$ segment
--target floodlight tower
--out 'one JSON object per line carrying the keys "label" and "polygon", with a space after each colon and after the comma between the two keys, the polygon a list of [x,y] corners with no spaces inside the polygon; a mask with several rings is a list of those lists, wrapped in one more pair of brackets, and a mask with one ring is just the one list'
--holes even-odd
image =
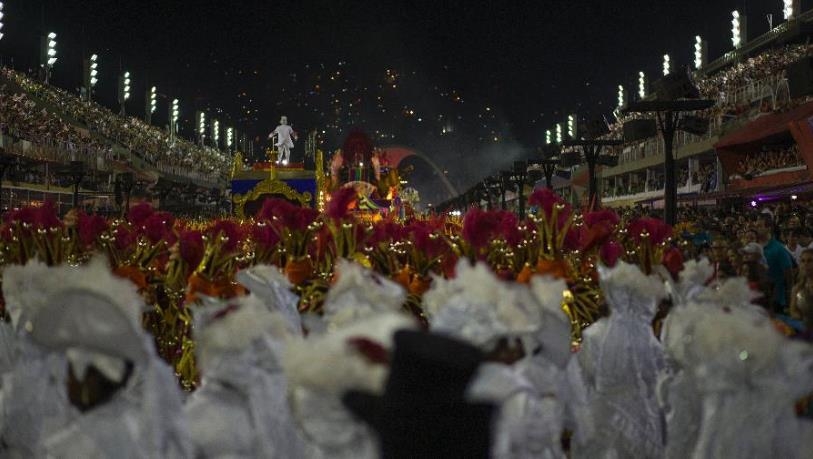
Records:
{"label": "floodlight tower", "polygon": [[733,46],[736,49],[740,48],[746,39],[746,17],[738,12],[738,10],[734,10],[732,13],[732,22],[731,20],[732,28],[731,30],[732,34],[731,38]]}
{"label": "floodlight tower", "polygon": [[695,38],[694,51],[694,65],[696,70],[700,70],[707,62],[707,42],[701,38],[698,34]]}
{"label": "floodlight tower", "polygon": [[179,117],[179,99],[173,99],[170,114],[170,136],[174,139],[177,135],[178,128],[177,124]]}
{"label": "floodlight tower", "polygon": [[567,122],[567,134],[569,138],[576,138],[577,133],[576,114],[572,114],[568,115]]}
{"label": "floodlight tower", "polygon": [[98,58],[97,54],[92,54],[89,58],[85,59],[84,63],[83,82],[84,100],[88,103],[92,98],[93,89],[98,82],[97,75],[98,77]]}
{"label": "floodlight tower", "polygon": [[49,83],[51,71],[57,60],[57,40],[56,42],[57,33],[51,32],[41,37],[41,55],[40,64],[43,79],[46,84]]}
{"label": "floodlight tower", "polygon": [[119,90],[118,99],[120,106],[120,115],[124,116],[126,113],[125,108],[126,102],[130,97],[131,83],[130,72],[126,70],[119,78]]}
{"label": "floodlight tower", "polygon": [[145,114],[145,120],[148,125],[151,124],[152,116],[157,108],[157,86],[152,86],[147,90],[145,99],[146,103]]}
{"label": "floodlight tower", "polygon": [[206,117],[204,112],[198,111],[196,115],[196,128],[198,136],[199,144],[204,145],[206,134]]}
{"label": "floodlight tower", "polygon": [[228,151],[231,151],[232,149],[233,144],[234,140],[234,131],[232,127],[228,127],[226,130],[226,147]]}
{"label": "floodlight tower", "polygon": [[644,71],[640,71],[638,75],[638,93],[639,99],[643,99],[646,95],[646,79]]}
{"label": "floodlight tower", "polygon": [[211,136],[213,143],[214,147],[218,149],[220,148],[219,139],[219,129],[220,127],[219,120],[213,119],[211,123],[211,129],[212,131]]}
{"label": "floodlight tower", "polygon": [[662,67],[663,71],[663,75],[666,76],[670,74],[671,72],[671,60],[669,55],[668,54],[664,54],[663,59],[663,63]]}
{"label": "floodlight tower", "polygon": [[0,40],[2,40],[3,36],[2,30],[3,28],[4,22],[3,24],[4,13],[3,8],[4,10],[4,5],[2,1],[0,1]]}

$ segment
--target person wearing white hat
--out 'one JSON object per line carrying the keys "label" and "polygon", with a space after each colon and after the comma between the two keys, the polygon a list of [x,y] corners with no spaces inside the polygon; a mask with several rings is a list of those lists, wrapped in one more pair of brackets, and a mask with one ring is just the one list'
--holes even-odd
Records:
{"label": "person wearing white hat", "polygon": [[587,387],[593,418],[602,424],[587,442],[573,444],[573,457],[630,458],[662,458],[664,445],[662,414],[655,395],[658,374],[663,365],[663,348],[654,335],[651,324],[659,301],[665,297],[664,281],[656,275],[647,276],[636,266],[619,261],[614,268],[598,267],[600,285],[610,312],[609,317],[602,318],[584,330],[582,346],[578,356]]}
{"label": "person wearing white hat", "polygon": [[[44,457],[189,457],[191,451],[186,426],[183,421],[180,389],[172,371],[156,354],[153,339],[141,328],[141,315],[145,306],[134,284],[114,276],[104,260],[94,259],[88,265],[79,267],[61,266],[33,272],[32,282],[47,293],[45,302],[28,316],[26,326],[32,342],[67,360],[67,386],[62,394],[72,404],[71,422],[42,431],[38,440]],[[28,399],[37,387],[15,387],[6,400]]]}
{"label": "person wearing white hat", "polygon": [[325,298],[323,317],[305,321],[309,329],[307,339],[292,340],[286,348],[283,363],[290,385],[290,396],[293,412],[299,428],[306,441],[305,457],[317,459],[338,458],[361,459],[378,457],[379,446],[371,428],[358,419],[342,404],[341,398],[347,390],[361,390],[381,394],[388,373],[387,355],[393,344],[393,336],[397,330],[415,328],[415,321],[401,310],[407,294],[399,285],[358,264],[340,259],[336,266],[335,281]]}
{"label": "person wearing white hat", "polygon": [[[539,377],[540,364],[547,370],[555,369],[555,365],[547,366],[545,354],[559,350],[561,346],[552,343],[559,337],[565,340],[564,348],[568,347],[568,331],[561,335],[557,333],[558,327],[550,323],[544,338],[537,334],[543,327],[542,310],[528,288],[499,280],[485,264],[479,263],[472,267],[468,260],[461,260],[456,267],[456,278],[447,280],[435,277],[432,287],[424,295],[424,305],[429,319],[431,331],[466,341],[486,353],[487,362],[481,365],[469,387],[467,396],[470,401],[494,403],[498,408],[491,447],[491,457],[500,458],[519,457],[564,458],[560,440],[563,428],[564,402],[561,397],[559,372],[547,374],[551,378]],[[550,349],[540,341],[552,339]],[[543,352],[531,355],[541,345]],[[560,303],[563,294],[561,288],[558,292]]]}
{"label": "person wearing white hat", "polygon": [[280,123],[268,137],[270,140],[275,138],[274,145],[278,150],[277,164],[287,165],[290,159],[290,151],[294,146],[294,141],[297,140],[297,134],[289,124],[286,116],[281,116]]}
{"label": "person wearing white hat", "polygon": [[189,398],[184,409],[188,420],[196,457],[237,457],[288,458],[303,457],[304,445],[293,421],[287,399],[287,379],[282,370],[281,359],[286,340],[292,337],[281,314],[269,311],[254,294],[246,297],[199,307],[195,311],[194,333],[198,367],[202,373],[201,385]]}

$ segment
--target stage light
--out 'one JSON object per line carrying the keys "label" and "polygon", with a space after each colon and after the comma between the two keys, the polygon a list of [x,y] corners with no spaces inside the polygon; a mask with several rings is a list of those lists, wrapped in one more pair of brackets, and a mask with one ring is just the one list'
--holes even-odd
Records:
{"label": "stage light", "polygon": [[620,108],[625,106],[625,96],[624,89],[623,85],[618,85],[617,102],[617,107]]}
{"label": "stage light", "polygon": [[664,54],[663,59],[663,75],[666,76],[670,74],[671,68],[670,56],[668,54]]}
{"label": "stage light", "polygon": [[545,133],[545,143],[547,144],[551,144],[552,142],[552,133],[550,129],[547,129]]}
{"label": "stage light", "polygon": [[217,148],[219,145],[219,122],[217,119],[213,119],[211,126],[212,126],[212,138],[215,145]]}
{"label": "stage light", "polygon": [[798,196],[796,195],[791,195],[791,200],[797,200],[798,198]]}
{"label": "stage light", "polygon": [[732,22],[731,20],[732,28],[731,30],[732,34],[732,41],[734,48],[739,48],[742,43],[742,38],[741,33],[742,29],[741,18],[739,12],[735,9],[732,13]]}
{"label": "stage light", "polygon": [[233,129],[232,127],[228,127],[226,130],[226,147],[230,149],[232,147],[233,143],[234,136]]}
{"label": "stage light", "polygon": [[639,98],[643,99],[646,95],[646,80],[645,75],[643,71],[640,71],[638,77],[638,92]]}

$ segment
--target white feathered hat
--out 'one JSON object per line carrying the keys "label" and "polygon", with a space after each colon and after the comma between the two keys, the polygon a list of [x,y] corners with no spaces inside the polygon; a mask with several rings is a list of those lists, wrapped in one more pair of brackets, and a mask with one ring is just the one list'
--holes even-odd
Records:
{"label": "white feathered hat", "polygon": [[659,301],[666,297],[666,289],[663,281],[658,275],[645,275],[638,266],[621,261],[618,261],[614,267],[610,268],[603,265],[598,265],[599,280],[600,286],[610,308],[612,314],[618,314],[633,315],[650,320],[654,317]]}
{"label": "white feathered hat", "polygon": [[[196,344],[196,353],[205,371],[207,363],[224,354],[234,356],[249,348],[257,341],[264,338],[271,338],[276,345],[271,346],[274,353],[281,353],[284,342],[294,335],[288,331],[285,319],[278,313],[269,311],[258,297],[252,295],[226,300],[214,300],[194,309],[194,327],[193,334]],[[279,366],[280,356],[267,356],[276,362],[266,362],[270,367]]]}
{"label": "white feathered hat", "polygon": [[533,276],[530,286],[531,292],[540,310],[540,325],[533,338],[541,343],[543,354],[560,367],[564,369],[571,356],[571,325],[568,317],[562,308],[562,304],[564,300],[564,293],[568,288],[564,280],[546,276]]}
{"label": "white feathered hat", "polygon": [[120,377],[124,369],[123,361],[128,360],[134,363],[143,362],[149,358],[153,349],[149,338],[141,327],[141,317],[146,307],[134,284],[114,275],[104,259],[97,256],[86,265],[75,267],[65,265],[43,269],[43,265],[35,263],[27,265],[18,271],[11,271],[12,291],[21,284],[18,275],[28,276],[30,283],[40,290],[27,294],[13,293],[19,306],[26,309],[20,317],[28,317],[24,328],[30,335],[32,341],[46,348],[65,351],[69,359],[81,373],[91,363],[112,379]]}
{"label": "white feathered hat", "polygon": [[374,314],[385,312],[395,312],[400,310],[406,299],[406,293],[400,285],[356,263],[340,259],[336,267],[336,283],[330,287],[323,306],[324,314],[324,319],[329,328],[338,328]]}
{"label": "white feathered hat", "polygon": [[290,332],[296,335],[302,335],[302,327],[301,318],[297,308],[298,297],[291,291],[292,285],[285,275],[275,266],[269,265],[257,265],[238,272],[235,278],[263,303],[268,310],[279,313],[285,320]]}
{"label": "white feathered hat", "polygon": [[286,374],[292,386],[301,386],[318,393],[340,395],[350,389],[364,390],[376,393],[382,392],[388,369],[384,366],[372,363],[353,347],[349,340],[353,338],[366,338],[388,350],[392,349],[394,332],[403,329],[415,329],[416,324],[413,318],[402,313],[390,312],[382,312],[367,317],[351,324],[332,330],[322,335],[310,336],[306,339],[290,341],[286,348],[283,363]]}
{"label": "white feathered hat", "polygon": [[497,278],[487,265],[481,263],[471,266],[468,260],[460,260],[456,268],[456,277],[452,279],[435,278],[430,289],[424,294],[423,303],[433,331],[448,334],[466,340],[483,349],[490,350],[499,338],[528,336],[536,331],[540,323],[540,312],[527,287],[507,283]]}

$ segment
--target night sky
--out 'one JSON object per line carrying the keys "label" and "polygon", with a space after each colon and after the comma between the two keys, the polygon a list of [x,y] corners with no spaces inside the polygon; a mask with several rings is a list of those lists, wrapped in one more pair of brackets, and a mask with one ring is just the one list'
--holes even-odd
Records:
{"label": "night sky", "polygon": [[[4,38],[0,43],[1,60],[22,71],[37,65],[40,32],[57,32],[59,59],[54,69],[53,84],[76,91],[81,82],[81,56],[99,53],[100,78],[95,99],[114,109],[120,68],[132,72],[134,89],[127,112],[143,116],[146,87],[156,85],[160,96],[154,124],[166,124],[168,101],[181,99],[181,134],[192,138],[194,110],[205,109],[215,118],[262,141],[284,114],[299,133],[318,128],[328,151],[337,148],[350,129],[363,129],[381,146],[396,144],[417,148],[439,164],[460,191],[518,159],[529,159],[544,141],[544,131],[574,112],[582,117],[611,116],[618,84],[626,85],[628,95],[636,90],[638,71],[644,70],[652,81],[660,74],[662,54],[670,53],[674,67],[691,63],[695,34],[707,39],[711,61],[730,49],[731,10],[737,9],[748,17],[748,36],[755,37],[768,30],[767,13],[773,13],[775,25],[782,22],[782,0],[568,1],[414,1],[410,2],[326,1],[276,2],[272,1],[70,0],[1,0],[5,3]],[[416,160],[410,180],[427,203],[447,199],[431,169]],[[803,11],[813,7],[813,0],[804,0]],[[303,154],[301,143],[294,149],[294,156]]]}

